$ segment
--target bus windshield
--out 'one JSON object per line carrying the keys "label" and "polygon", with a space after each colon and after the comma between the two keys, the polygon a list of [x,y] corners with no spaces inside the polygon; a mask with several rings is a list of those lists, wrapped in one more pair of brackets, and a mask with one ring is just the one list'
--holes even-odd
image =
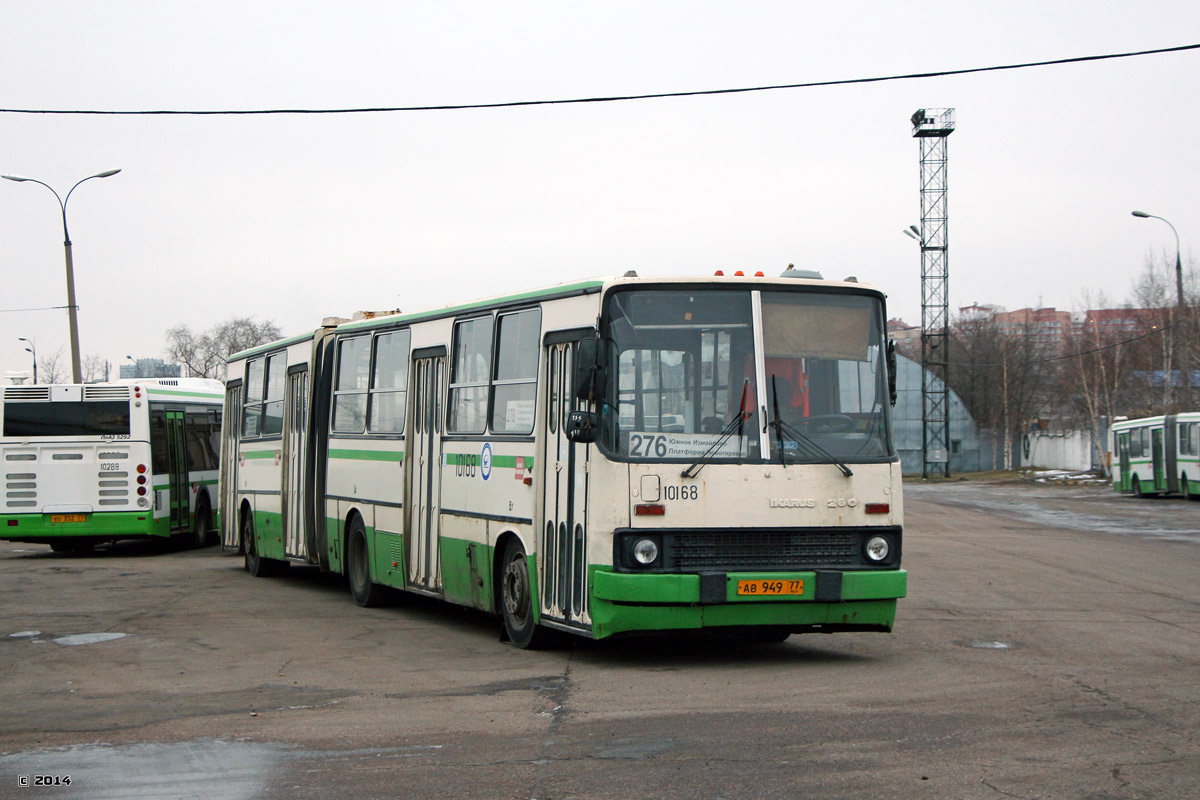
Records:
{"label": "bus windshield", "polygon": [[888,429],[888,389],[884,356],[881,300],[876,296],[769,287],[762,290],[674,288],[616,291],[607,300],[601,332],[612,344],[610,404],[602,415],[602,444],[617,457],[642,461],[782,461],[786,463],[843,463],[890,460],[894,455]]}

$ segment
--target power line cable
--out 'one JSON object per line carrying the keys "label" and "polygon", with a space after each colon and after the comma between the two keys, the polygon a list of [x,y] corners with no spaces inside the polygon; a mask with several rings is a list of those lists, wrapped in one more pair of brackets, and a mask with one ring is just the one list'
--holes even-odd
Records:
{"label": "power line cable", "polygon": [[61,306],[26,308],[0,309],[0,313],[10,313],[27,312],[51,310],[66,309],[70,306],[63,305]]}
{"label": "power line cable", "polygon": [[979,73],[1022,69],[1173,53],[1200,49],[1198,43],[1173,47],[1128,52],[1074,57],[1014,64],[884,76],[732,88],[563,99],[514,101],[487,103],[314,109],[199,110],[88,110],[0,108],[0,113],[19,114],[142,116],[192,115],[197,116],[221,116],[345,114],[472,110],[614,102],[721,95],[849,85],[953,76]]}

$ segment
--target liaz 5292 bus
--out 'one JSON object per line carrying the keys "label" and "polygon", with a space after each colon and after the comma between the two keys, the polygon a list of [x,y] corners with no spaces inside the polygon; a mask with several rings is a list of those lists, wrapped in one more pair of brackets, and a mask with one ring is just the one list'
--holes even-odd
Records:
{"label": "liaz 5292 bus", "polygon": [[242,550],[249,572],[263,576],[294,562],[344,574],[359,605],[376,605],[388,586],[502,614],[506,636],[519,647],[535,646],[557,631],[599,638],[644,631],[726,631],[779,640],[794,632],[890,631],[906,584],[902,550],[901,466],[892,440],[884,296],[877,288],[789,270],[782,277],[612,278],[564,285],[451,307],[344,323],[235,355],[229,365],[222,478],[224,546]]}
{"label": "liaz 5292 bus", "polygon": [[87,550],[99,542],[130,538],[179,536],[203,547],[215,533],[223,384],[209,379],[143,379],[135,381],[91,384],[6,386],[0,406],[0,461],[3,465],[5,492],[0,508],[0,538],[12,541],[49,544],[53,550]]}
{"label": "liaz 5292 bus", "polygon": [[1136,419],[1119,419],[1111,425],[1112,446],[1110,450],[1116,457],[1113,466],[1113,485],[1118,492],[1131,492],[1138,496],[1178,493],[1191,500],[1200,494],[1200,411]]}

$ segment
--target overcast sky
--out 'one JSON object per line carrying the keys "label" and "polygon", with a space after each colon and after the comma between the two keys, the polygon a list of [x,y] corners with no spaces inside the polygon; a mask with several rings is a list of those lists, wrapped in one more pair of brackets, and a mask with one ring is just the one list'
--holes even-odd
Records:
{"label": "overcast sky", "polygon": [[[920,249],[901,229],[920,221],[918,147],[908,119],[917,108],[956,108],[958,128],[948,141],[950,303],[1084,308],[1085,292],[1123,301],[1147,258],[1175,250],[1169,226],[1129,215],[1135,207],[1168,218],[1180,233],[1186,262],[1200,235],[1200,50],[1180,53],[971,75],[713,96],[483,110],[272,116],[91,116],[0,113],[0,172],[38,178],[64,193],[79,179],[112,168],[121,174],[81,185],[69,202],[82,352],[111,360],[163,356],[165,330],[182,323],[199,332],[235,315],[274,320],[288,335],[313,328],[327,315],[396,307],[413,310],[632,269],[643,275],[711,275],[715,269],[781,271],[789,262],[839,279],[851,274],[885,288],[891,315],[920,323]],[[671,2],[288,2],[28,1],[5,2],[2,109],[231,110],[470,104],[747,87],[933,72],[1200,43],[1200,3],[1178,2]],[[69,350],[66,311],[10,311],[66,305],[61,218],[53,195],[37,184],[0,181],[0,372],[29,368],[21,336],[35,339],[39,355]]]}

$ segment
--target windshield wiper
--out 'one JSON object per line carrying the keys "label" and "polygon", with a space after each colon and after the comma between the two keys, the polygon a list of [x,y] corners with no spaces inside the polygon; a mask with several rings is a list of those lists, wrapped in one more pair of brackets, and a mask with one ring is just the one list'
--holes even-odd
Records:
{"label": "windshield wiper", "polygon": [[748,378],[744,382],[740,408],[736,416],[728,422],[717,440],[685,470],[680,474],[684,478],[693,478],[701,471],[711,455],[719,451],[736,429],[740,442],[744,434],[744,424],[748,417],[745,410],[746,406],[748,383]]}
{"label": "windshield wiper", "polygon": [[774,404],[774,420],[769,424],[775,429],[780,453],[780,463],[786,469],[786,455],[783,447],[785,430],[796,444],[798,450],[802,450],[811,458],[824,459],[827,463],[831,463],[841,471],[845,477],[851,477],[853,473],[847,465],[838,459],[800,431],[782,421],[780,414],[780,408],[776,386],[776,377],[773,373],[771,377],[771,385]]}

